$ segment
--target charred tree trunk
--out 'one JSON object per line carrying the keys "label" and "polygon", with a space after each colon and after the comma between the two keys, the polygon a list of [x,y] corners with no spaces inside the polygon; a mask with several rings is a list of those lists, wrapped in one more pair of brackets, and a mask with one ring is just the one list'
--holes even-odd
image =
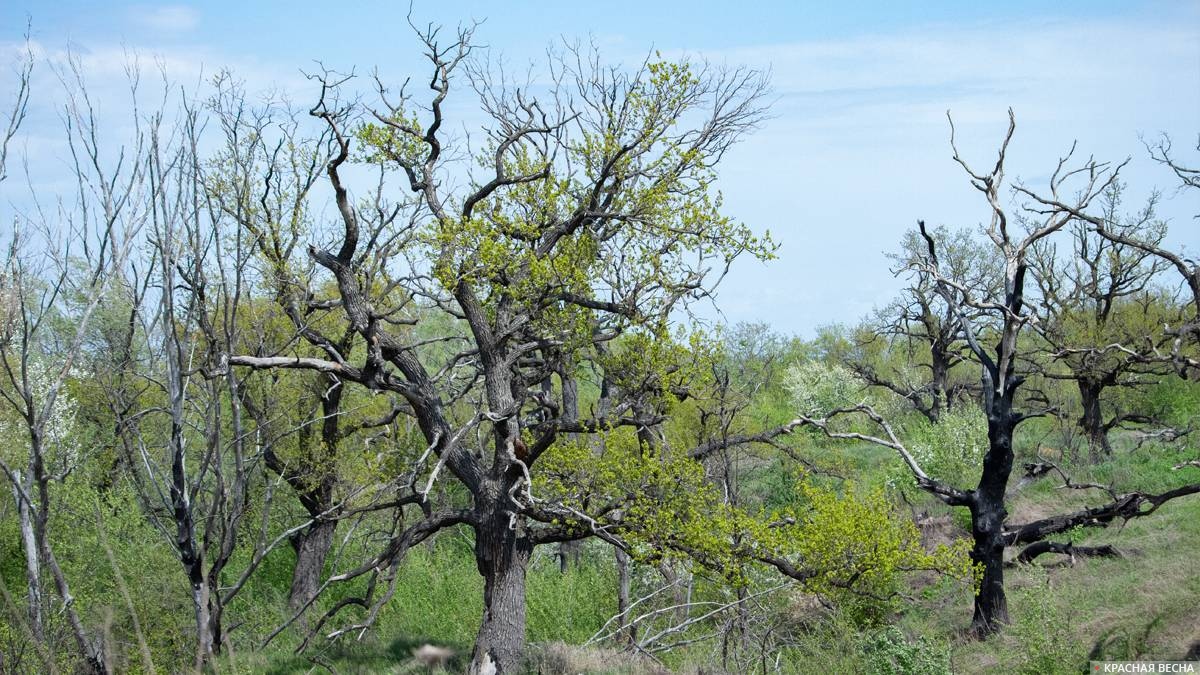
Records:
{"label": "charred tree trunk", "polygon": [[1017,419],[1011,411],[1012,389],[995,397],[988,415],[989,449],[984,458],[980,481],[972,496],[971,505],[973,546],[970,558],[982,569],[982,580],[974,602],[972,632],[978,637],[983,638],[1000,630],[1009,620],[1004,584],[1004,552],[1006,543],[1003,528],[1006,517],[1005,495],[1014,460],[1012,441]]}
{"label": "charred tree trunk", "polygon": [[943,412],[951,410],[952,402],[947,391],[950,366],[947,357],[949,346],[943,341],[937,339],[931,347],[931,372],[930,393],[931,401],[926,415],[932,423],[937,424]]}
{"label": "charred tree trunk", "polygon": [[1088,438],[1091,459],[1097,460],[1110,455],[1112,450],[1102,412],[1101,405],[1101,396],[1102,388],[1101,384],[1093,380],[1081,379],[1076,382],[1080,393],[1083,412],[1078,424]]}
{"label": "charred tree trunk", "polygon": [[484,578],[484,608],[482,622],[473,648],[469,672],[473,675],[492,673],[499,675],[520,672],[525,641],[526,600],[525,595],[527,565],[534,545],[525,535],[519,522],[510,522],[511,508],[507,491],[510,481],[492,481],[478,497],[475,552],[478,571]]}
{"label": "charred tree trunk", "polygon": [[1006,487],[1013,462],[1011,422],[989,419],[989,450],[984,460],[984,470],[971,504],[973,548],[970,555],[972,560],[982,570],[982,579],[974,600],[972,631],[977,637],[983,638],[996,632],[1009,622],[1004,583],[1004,558],[1005,542],[1002,527],[1007,516],[1004,500]]}
{"label": "charred tree trunk", "polygon": [[184,453],[181,442],[182,428],[174,428],[173,432],[174,442],[170,495],[176,527],[176,544],[180,560],[188,579],[192,597],[196,635],[195,668],[200,671],[214,651],[215,647],[212,637],[209,595],[209,587],[205,580],[203,552],[197,544],[191,504],[188,495],[188,486],[184,472]]}

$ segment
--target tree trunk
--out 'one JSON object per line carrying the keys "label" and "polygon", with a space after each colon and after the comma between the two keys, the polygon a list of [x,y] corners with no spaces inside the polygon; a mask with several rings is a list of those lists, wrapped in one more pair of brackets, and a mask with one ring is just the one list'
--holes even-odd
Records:
{"label": "tree trunk", "polygon": [[293,573],[288,602],[289,609],[294,613],[300,610],[315,596],[320,585],[326,558],[331,547],[336,529],[336,521],[318,521],[305,530],[297,537],[296,548],[297,557]]}
{"label": "tree trunk", "polygon": [[[478,510],[475,547],[477,567],[485,582],[483,619],[473,648],[469,673],[473,675],[502,675],[520,672],[525,641],[526,602],[525,593],[527,565],[533,548],[519,521],[510,526],[507,490],[491,489],[476,497],[485,503]],[[491,483],[496,488],[507,485],[508,480]]]}
{"label": "tree trunk", "polygon": [[565,574],[572,565],[578,566],[582,553],[583,540],[563,541],[558,546],[557,556],[559,563],[560,573]]}
{"label": "tree trunk", "polygon": [[[27,594],[27,607],[31,630],[35,639],[40,643],[44,642],[44,628],[41,598],[41,569],[31,507],[21,496],[21,488],[14,484],[14,494],[17,500],[19,523],[26,566]],[[32,494],[32,486],[26,481],[23,487],[25,494]],[[23,482],[19,470],[14,477],[16,481]]]}
{"label": "tree trunk", "polygon": [[983,638],[996,632],[1008,622],[1007,602],[1004,588],[1003,541],[1000,535],[1004,514],[1003,504],[996,512],[996,505],[980,504],[971,510],[974,545],[971,552],[972,561],[981,566],[983,573],[981,584],[974,601],[974,612],[972,622],[972,632],[978,637]]}
{"label": "tree trunk", "polygon": [[[50,509],[49,478],[45,469],[42,439],[42,430],[35,425],[29,428],[30,447],[30,476],[29,485],[36,488],[37,509],[32,509],[33,540],[36,545],[38,559],[49,571],[62,605],[60,612],[65,613],[77,646],[87,665],[87,671],[104,675],[110,673],[103,645],[94,644],[85,628],[75,605],[75,601],[65,575],[54,554],[49,541],[48,529]],[[35,492],[27,490],[25,495],[32,500]]]}
{"label": "tree trunk", "polygon": [[192,581],[192,596],[194,608],[195,625],[197,633],[197,645],[195,659],[195,666],[197,671],[202,671],[205,663],[212,654],[214,649],[212,636],[208,585],[202,581],[198,582]]}
{"label": "tree trunk", "polygon": [[[621,618],[622,624],[628,624],[632,617],[626,615],[630,607],[631,578],[630,569],[630,558],[624,550],[618,547],[614,547],[618,577],[618,614]],[[636,641],[636,626],[630,624],[628,628],[619,634],[618,639],[626,642],[632,646]]]}
{"label": "tree trunk", "polygon": [[935,424],[939,422],[943,409],[949,411],[952,405],[947,389],[949,367],[946,355],[949,346],[940,341],[935,341],[931,350],[931,402],[927,416],[931,422]]}
{"label": "tree trunk", "polygon": [[[312,454],[293,466],[285,463],[269,447],[264,454],[265,465],[287,482],[310,517],[317,518],[327,515],[334,503],[334,492],[337,476],[333,469],[341,438],[340,425],[340,405],[344,391],[343,385],[321,374],[312,383],[313,391],[321,400],[321,422],[320,446],[314,449],[311,428],[304,424],[299,433],[299,447]],[[294,613],[305,607],[316,594],[321,582],[321,576],[337,527],[337,520],[316,522],[293,537],[291,542],[297,556],[288,596],[288,607]],[[302,417],[316,412],[301,404],[299,412]],[[256,415],[262,417],[261,409]]]}
{"label": "tree trunk", "polygon": [[[563,364],[558,371],[561,385],[561,392],[562,406],[561,419],[566,423],[573,423],[578,421],[578,388],[576,379],[572,375],[569,365]],[[559,542],[557,554],[559,560],[560,572],[565,574],[571,565],[578,565],[581,557],[583,544],[582,540]],[[572,442],[576,442],[579,434],[571,433],[567,438]],[[552,394],[552,388],[543,387],[548,395]],[[547,377],[546,384],[551,381]]]}
{"label": "tree trunk", "polygon": [[1013,463],[1012,439],[1014,424],[1010,410],[988,415],[989,450],[984,459],[980,482],[974,494],[971,506],[973,545],[971,559],[982,568],[983,575],[980,587],[975,597],[972,631],[977,637],[983,638],[996,632],[1009,621],[1004,586],[1004,554],[1003,524],[1007,516],[1004,498]]}
{"label": "tree trunk", "polygon": [[1102,388],[1098,383],[1090,380],[1079,380],[1077,384],[1080,392],[1083,409],[1083,413],[1079,421],[1079,425],[1088,438],[1091,460],[1098,460],[1111,454],[1111,446],[1103,419],[1100,399]]}

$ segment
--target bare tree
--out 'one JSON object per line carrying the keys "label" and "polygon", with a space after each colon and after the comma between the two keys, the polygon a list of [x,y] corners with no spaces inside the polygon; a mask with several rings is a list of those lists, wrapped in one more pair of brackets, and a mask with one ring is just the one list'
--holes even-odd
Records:
{"label": "bare tree", "polygon": [[[1144,414],[1118,410],[1106,415],[1105,409],[1111,406],[1106,390],[1136,387],[1155,381],[1164,370],[1157,354],[1163,322],[1173,323],[1173,301],[1154,286],[1167,263],[1142,248],[1134,247],[1097,235],[1086,221],[1075,219],[1070,226],[1071,247],[1067,256],[1060,256],[1056,246],[1044,240],[1032,248],[1031,263],[1040,296],[1037,308],[1041,315],[1033,328],[1047,342],[1050,358],[1067,369],[1065,373],[1050,367],[1042,374],[1045,378],[1069,380],[1077,386],[1083,411],[1077,423],[1088,438],[1093,459],[1111,454],[1109,431],[1124,424],[1153,421]],[[1160,245],[1166,233],[1166,225],[1155,219],[1154,200],[1132,217],[1124,220],[1120,214],[1121,186],[1114,182],[1103,196],[1101,219],[1153,246]]]}
{"label": "bare tree", "polygon": [[[55,555],[49,533],[54,513],[54,491],[88,452],[72,445],[66,434],[61,406],[64,383],[73,376],[97,309],[108,296],[147,217],[147,173],[139,161],[146,149],[146,133],[139,125],[131,146],[120,148],[111,162],[98,140],[103,136],[77,59],[72,55],[58,73],[66,94],[63,116],[76,191],[73,197],[34,194],[30,215],[19,215],[6,251],[0,295],[4,297],[3,324],[0,334],[0,358],[4,379],[0,395],[19,420],[29,441],[23,468],[0,464],[17,497],[26,565],[30,618],[34,636],[42,640],[47,605],[41,589],[41,569],[48,570],[81,657],[91,672],[109,673],[103,646],[82,621],[64,572]],[[20,87],[14,112],[3,140],[3,159],[26,111],[32,54],[20,69]]]}
{"label": "bare tree", "polygon": [[[278,444],[296,433],[294,429],[279,430],[275,415],[265,414],[252,398],[250,376],[228,366],[227,355],[259,344],[267,327],[252,313],[251,267],[257,248],[251,232],[225,219],[223,210],[209,198],[207,168],[199,152],[207,118],[186,92],[181,94],[177,126],[166,134],[161,115],[153,118],[145,162],[150,188],[147,268],[130,268],[124,300],[130,311],[129,334],[121,336],[130,352],[107,382],[106,392],[117,423],[117,433],[126,453],[136,458],[126,464],[149,519],[169,541],[190,587],[195,636],[194,667],[199,670],[227,645],[225,611],[272,549],[332,514],[335,503],[275,535],[269,532],[273,487],[268,486],[256,508],[264,514],[256,536],[244,521],[250,509],[251,493],[266,482],[263,471]],[[229,567],[237,552],[249,553],[248,562],[238,570]]]}
{"label": "bare tree", "polygon": [[[1038,316],[1025,298],[1032,248],[1040,241],[1066,228],[1116,181],[1121,166],[1110,167],[1090,159],[1077,167],[1068,166],[1073,151],[1059,161],[1049,180],[1049,197],[1040,196],[1024,185],[1015,186],[1016,193],[1026,198],[1023,235],[1015,232],[1002,197],[1006,152],[1015,131],[1015,117],[1010,109],[1008,128],[993,166],[986,174],[974,170],[958,153],[951,119],[951,143],[955,159],[990,205],[991,219],[986,231],[1003,263],[1003,288],[996,297],[977,297],[967,285],[947,274],[939,256],[939,242],[920,220],[918,229],[926,243],[926,253],[915,263],[930,275],[941,298],[948,305],[974,357],[981,363],[982,408],[987,420],[988,448],[981,462],[979,483],[971,490],[959,488],[927,474],[883,417],[866,405],[837,410],[822,419],[801,418],[801,423],[816,426],[832,437],[862,440],[891,448],[901,456],[919,487],[949,505],[970,509],[974,544],[970,556],[982,571],[981,583],[975,597],[972,630],[980,638],[994,633],[1009,621],[1004,584],[1004,551],[1007,546],[1033,542],[1076,526],[1105,525],[1117,518],[1135,517],[1152,511],[1165,501],[1200,491],[1200,485],[1190,485],[1158,495],[1112,493],[1112,504],[1016,527],[1007,523],[1006,495],[1014,461],[1014,432],[1023,421],[1049,413],[1050,406],[1021,412],[1018,394],[1028,374],[1019,371],[1023,345],[1019,337]],[[840,415],[864,415],[884,432],[879,436],[833,430],[828,421]],[[1046,203],[1062,204],[1069,189],[1071,208],[1045,207]],[[995,345],[990,349],[984,346],[985,339]]]}
{"label": "bare tree", "polygon": [[[214,81],[215,92],[208,104],[223,137],[223,145],[205,179],[206,193],[218,218],[225,219],[244,233],[247,248],[255,252],[254,262],[262,265],[262,283],[293,330],[296,344],[291,352],[301,356],[351,353],[360,337],[343,322],[331,329],[341,315],[335,299],[327,296],[330,289],[314,288],[313,264],[305,259],[303,242],[313,227],[307,209],[310,192],[321,177],[321,162],[330,140],[328,133],[311,140],[303,137],[300,123],[284,102],[269,101],[258,107],[248,103],[242,85],[229,73],[221,73]],[[326,517],[338,502],[338,453],[340,444],[357,431],[388,426],[400,415],[399,407],[378,419],[344,419],[345,388],[333,373],[303,374],[311,396],[303,397],[296,419],[287,418],[286,424],[295,424],[299,453],[280,453],[269,444],[263,456],[266,467],[285,481],[312,522],[290,540],[297,555],[288,603],[294,611],[306,606],[316,593],[339,519]],[[241,394],[260,427],[277,426],[266,413],[273,393],[242,390]],[[381,249],[371,263],[381,266],[390,257],[392,249]]]}
{"label": "bare tree", "polygon": [[[33,536],[31,504],[21,498],[21,489],[14,484],[14,493],[17,503],[26,560],[27,594],[27,608],[32,634],[40,643],[44,638],[43,616],[41,601],[40,565],[38,561],[38,548]],[[17,86],[3,136],[0,140],[0,184],[7,178],[6,170],[10,143],[17,134],[27,114],[34,61],[27,39],[26,52],[16,68]],[[17,318],[18,308],[26,291],[22,286],[22,280],[17,276],[12,263],[17,262],[18,241],[14,238],[9,244],[5,274],[0,279],[0,319],[3,323],[6,344],[11,338],[10,332]],[[24,487],[27,493],[32,489],[31,476],[27,473]]]}
{"label": "bare tree", "polygon": [[[1066,213],[1088,224],[1102,237],[1116,244],[1134,249],[1159,258],[1181,275],[1192,316],[1177,326],[1165,326],[1164,333],[1170,340],[1171,350],[1167,353],[1155,352],[1159,358],[1172,362],[1180,376],[1187,377],[1190,372],[1200,369],[1200,360],[1189,350],[1200,341],[1200,265],[1183,252],[1172,251],[1162,246],[1161,240],[1156,241],[1151,231],[1149,239],[1136,220],[1131,223],[1114,221],[1099,214],[1088,213],[1072,204],[1064,202],[1053,196],[1049,198],[1037,198],[1045,209]],[[1155,144],[1147,143],[1147,149],[1153,159],[1168,167],[1179,179],[1179,189],[1188,191],[1200,189],[1200,169],[1192,168],[1178,161],[1174,156],[1170,139],[1165,136]],[[1200,151],[1200,139],[1196,148]]]}
{"label": "bare tree", "polygon": [[[906,232],[899,252],[888,255],[895,264],[894,275],[908,275],[909,282],[899,298],[877,312],[864,331],[855,336],[856,343],[845,363],[869,385],[883,388],[906,400],[933,424],[969,393],[971,386],[952,377],[953,368],[968,361],[969,350],[963,338],[954,308],[946,304],[937,292],[934,277],[918,263],[924,254],[925,243],[918,231]],[[979,297],[990,297],[1001,273],[992,257],[967,230],[951,232],[942,227],[933,234],[942,244],[941,255],[946,273]],[[904,364],[898,367],[888,361]]]}
{"label": "bare tree", "polygon": [[27,115],[31,91],[31,82],[35,59],[26,33],[26,39],[25,50],[15,67],[16,81],[16,91],[11,96],[11,108],[6,104],[7,119],[0,140],[0,184],[7,178],[7,168],[10,144],[18,132]]}

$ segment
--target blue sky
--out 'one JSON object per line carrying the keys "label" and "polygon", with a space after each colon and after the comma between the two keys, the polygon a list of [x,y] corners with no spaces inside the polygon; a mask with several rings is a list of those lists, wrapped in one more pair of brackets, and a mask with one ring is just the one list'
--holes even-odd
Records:
{"label": "blue sky", "polygon": [[[758,229],[769,229],[782,244],[779,261],[737,265],[718,296],[726,320],[766,320],[781,330],[809,335],[820,324],[855,321],[898,290],[882,256],[919,217],[938,224],[973,226],[987,219],[986,206],[950,158],[945,110],[954,111],[964,155],[982,165],[991,160],[1012,105],[1019,125],[1010,154],[1009,175],[1038,188],[1060,154],[1078,139],[1080,153],[1117,161],[1133,156],[1126,174],[1131,208],[1155,187],[1173,188],[1168,174],[1148,160],[1138,137],[1170,133],[1184,159],[1200,164],[1194,143],[1200,130],[1200,2],[929,2],[911,3],[747,2],[417,2],[412,9],[417,21],[449,24],[486,18],[476,37],[516,65],[538,58],[556,39],[594,39],[609,60],[633,64],[651,50],[771,70],[774,92],[771,120],[730,154],[720,170],[728,211]],[[319,60],[340,69],[378,67],[389,78],[424,72],[400,2],[365,2],[334,10],[331,3],[241,1],[186,4],[6,1],[0,7],[0,57],[10,58],[29,16],[42,54],[58,59],[69,45],[80,54],[98,98],[119,94],[128,54],[160,58],[173,76],[186,80],[228,65],[256,88],[282,87],[300,102],[312,95],[300,72]],[[1200,198],[1167,189],[1160,213],[1172,222],[1172,244],[1200,252]],[[10,69],[0,67],[0,95],[11,91]],[[51,106],[34,109],[52,122]],[[36,137],[24,149],[38,154]],[[11,179],[0,190],[16,190]]]}

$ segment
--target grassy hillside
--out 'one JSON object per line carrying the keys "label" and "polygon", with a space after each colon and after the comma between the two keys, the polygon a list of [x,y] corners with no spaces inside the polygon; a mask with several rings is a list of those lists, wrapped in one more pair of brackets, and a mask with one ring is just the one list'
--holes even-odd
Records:
{"label": "grassy hillside", "polygon": [[[759,672],[802,673],[858,672],[867,673],[1078,673],[1089,659],[1180,659],[1200,637],[1200,619],[1194,604],[1200,593],[1200,498],[1184,498],[1165,504],[1155,514],[1106,528],[1081,529],[1053,540],[1083,545],[1112,544],[1123,554],[1120,558],[1076,558],[1046,553],[1033,564],[1013,566],[1006,572],[1012,625],[1004,634],[981,643],[966,636],[971,612],[970,589],[926,575],[915,575],[897,610],[881,625],[865,626],[831,609],[797,611],[805,596],[797,590],[784,590],[774,607],[788,645],[754,669]],[[259,672],[416,673],[431,671],[411,655],[424,643],[448,647],[456,654],[447,667],[451,673],[463,668],[478,621],[480,584],[465,537],[443,536],[435,546],[414,549],[402,567],[395,597],[380,616],[377,628],[358,642],[351,640],[296,656],[283,638],[263,651],[235,653],[213,665],[214,672],[241,673]],[[530,673],[740,672],[747,663],[731,668],[713,662],[712,639],[655,655],[658,662],[602,647],[579,648],[615,613],[616,572],[609,549],[595,544],[586,550],[580,565],[560,574],[551,546],[539,550],[529,581]],[[1140,449],[1125,447],[1104,464],[1069,469],[1075,481],[1111,483],[1118,491],[1162,491],[1194,478],[1195,467],[1174,471],[1172,466],[1193,456],[1189,447],[1146,446]],[[1105,495],[1095,490],[1062,489],[1060,479],[1045,477],[1014,492],[1009,522],[1022,522],[1104,501]],[[851,465],[872,480],[886,480],[891,470],[888,455],[872,447],[812,449],[827,461]],[[933,540],[968,536],[960,521],[934,502],[916,502],[912,507],[939,525],[930,530]],[[756,484],[771,485],[773,467],[757,467]],[[719,631],[720,622],[712,621],[706,630]]]}

